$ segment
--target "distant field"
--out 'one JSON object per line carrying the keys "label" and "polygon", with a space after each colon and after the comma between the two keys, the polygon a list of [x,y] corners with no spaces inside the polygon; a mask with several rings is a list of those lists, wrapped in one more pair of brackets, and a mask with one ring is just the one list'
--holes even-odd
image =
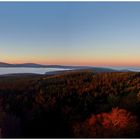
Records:
{"label": "distant field", "polygon": [[139,110],[140,106],[140,73],[134,72],[108,72],[96,73],[92,71],[88,70],[80,70],[82,71],[65,72],[57,74],[47,75],[23,75],[15,75],[0,77],[0,136],[4,138],[140,138],[140,114]]}

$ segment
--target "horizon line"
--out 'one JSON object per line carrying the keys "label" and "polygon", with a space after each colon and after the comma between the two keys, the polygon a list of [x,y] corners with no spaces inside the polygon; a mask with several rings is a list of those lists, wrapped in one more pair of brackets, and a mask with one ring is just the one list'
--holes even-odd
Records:
{"label": "horizon line", "polygon": [[49,63],[45,64],[47,63],[40,63],[36,62],[38,63],[34,62],[26,62],[16,63],[12,63],[1,61],[0,62],[0,63],[11,64],[11,65],[18,64],[16,65],[21,64],[30,64],[45,65],[51,65],[55,66],[53,65],[62,66],[79,66],[83,67],[81,66],[88,67],[140,67],[140,65],[117,65],[113,64],[115,65],[111,65],[103,64],[105,65],[101,64],[97,65],[96,64],[94,65],[90,65],[82,64],[83,65],[79,64],[65,64],[61,63],[57,64],[56,62],[56,64],[52,63],[51,64]]}

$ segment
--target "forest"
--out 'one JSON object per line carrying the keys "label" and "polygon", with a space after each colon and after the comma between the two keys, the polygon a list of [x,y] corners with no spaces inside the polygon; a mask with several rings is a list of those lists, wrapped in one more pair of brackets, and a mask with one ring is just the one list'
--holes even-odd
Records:
{"label": "forest", "polygon": [[56,75],[36,75],[10,76],[0,77],[0,137],[3,138],[140,138],[140,73],[136,72],[108,72],[98,73],[93,71],[85,70],[80,71],[66,72]]}

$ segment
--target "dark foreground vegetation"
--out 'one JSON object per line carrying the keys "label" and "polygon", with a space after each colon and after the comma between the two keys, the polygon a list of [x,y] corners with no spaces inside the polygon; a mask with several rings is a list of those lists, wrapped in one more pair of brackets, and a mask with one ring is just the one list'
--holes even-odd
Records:
{"label": "dark foreground vegetation", "polygon": [[0,137],[9,138],[79,138],[140,138],[140,73],[128,72],[96,73],[89,71],[80,71],[78,72],[69,72],[62,74],[51,76],[30,76],[30,75],[2,77],[0,79]]}

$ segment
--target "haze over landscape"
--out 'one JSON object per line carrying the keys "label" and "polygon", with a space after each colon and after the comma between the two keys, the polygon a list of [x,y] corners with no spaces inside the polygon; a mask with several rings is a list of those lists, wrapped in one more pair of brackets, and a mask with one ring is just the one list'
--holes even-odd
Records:
{"label": "haze over landscape", "polygon": [[25,63],[29,62],[42,64],[63,65],[109,66],[120,66],[127,67],[125,66],[135,67],[139,67],[140,54],[139,56],[140,48],[139,49],[140,42],[139,35],[140,37],[140,27],[139,29],[140,21],[139,17],[140,9],[140,3],[134,2],[136,3],[127,2],[129,3],[119,2],[97,2],[87,3],[83,2],[79,3],[75,2],[47,2],[49,3],[37,2],[32,3],[30,2],[19,2],[21,3],[13,2],[8,3],[4,2],[0,4],[0,61],[10,63]]}

